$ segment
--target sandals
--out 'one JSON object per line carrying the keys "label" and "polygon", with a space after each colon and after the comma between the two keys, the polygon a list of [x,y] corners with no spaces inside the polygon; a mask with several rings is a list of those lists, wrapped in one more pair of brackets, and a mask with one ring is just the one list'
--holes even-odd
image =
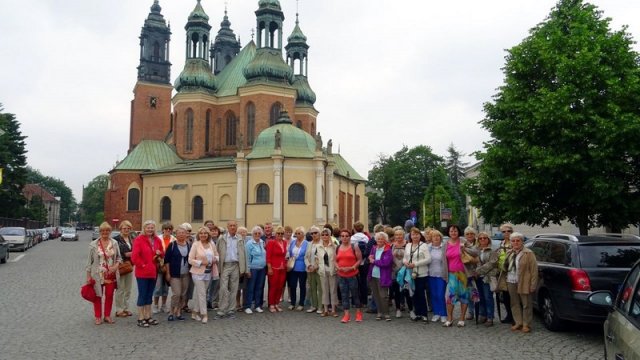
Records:
{"label": "sandals", "polygon": [[102,319],[100,318],[95,318],[95,325],[99,325],[102,324]]}
{"label": "sandals", "polygon": [[461,320],[457,322],[457,327],[464,327],[465,325],[465,321]]}
{"label": "sandals", "polygon": [[330,314],[334,317],[338,317],[338,313],[334,311],[335,312],[333,312]]}
{"label": "sandals", "polygon": [[269,306],[269,312],[273,313],[277,312],[277,310],[275,306]]}
{"label": "sandals", "polygon": [[390,320],[391,322],[391,317],[389,315],[385,315],[384,317],[385,321],[389,322]]}
{"label": "sandals", "polygon": [[323,312],[322,312],[320,316],[322,317],[326,317],[330,314],[329,313],[325,311]]}
{"label": "sandals", "polygon": [[105,323],[110,324],[114,324],[115,322],[109,317],[105,317],[104,320]]}
{"label": "sandals", "polygon": [[126,317],[129,315],[125,312],[124,311],[120,312],[116,312],[116,317]]}
{"label": "sandals", "polygon": [[156,320],[152,318],[151,318],[144,320],[150,325],[154,325],[154,326],[159,324],[160,323]]}
{"label": "sandals", "polygon": [[452,326],[452,322],[451,321],[447,321],[443,323],[442,326],[445,327],[450,327]]}
{"label": "sandals", "polygon": [[126,316],[131,316],[134,314],[130,311],[126,310],[122,312],[126,314]]}
{"label": "sandals", "polygon": [[149,325],[147,321],[143,319],[144,320],[137,320],[137,326],[147,328],[149,327]]}

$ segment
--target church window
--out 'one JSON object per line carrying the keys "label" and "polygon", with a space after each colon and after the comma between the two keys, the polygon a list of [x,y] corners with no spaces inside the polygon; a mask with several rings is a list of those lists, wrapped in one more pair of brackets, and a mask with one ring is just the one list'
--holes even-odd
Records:
{"label": "church window", "polygon": [[203,214],[203,198],[199,196],[195,196],[193,199],[192,204],[192,221],[195,222],[202,221],[204,217]]}
{"label": "church window", "polygon": [[210,136],[211,116],[211,110],[208,110],[206,114],[205,129],[205,153],[208,153],[210,150]]}
{"label": "church window", "polygon": [[258,185],[256,192],[256,203],[262,204],[269,203],[270,194],[270,190],[268,185],[263,183]]}
{"label": "church window", "polygon": [[282,108],[282,104],[278,102],[277,102],[272,105],[270,113],[270,126],[274,125],[279,117]]}
{"label": "church window", "polygon": [[193,151],[193,142],[194,118],[194,114],[192,109],[188,109],[186,113],[185,136],[185,152],[189,152]]}
{"label": "church window", "polygon": [[237,128],[237,124],[235,116],[232,112],[229,112],[226,116],[226,145],[229,146],[235,146],[236,144]]}
{"label": "church window", "polygon": [[170,221],[171,219],[171,202],[170,198],[165,196],[161,200],[160,205],[161,209],[160,214],[161,212],[161,221]]}
{"label": "church window", "polygon": [[252,146],[254,141],[255,133],[255,115],[256,109],[254,104],[255,103],[251,102],[246,105],[247,127],[247,146]]}
{"label": "church window", "polygon": [[303,185],[299,183],[295,183],[290,186],[288,190],[288,203],[291,204],[301,204],[305,203],[305,189]]}
{"label": "church window", "polygon": [[132,188],[128,190],[127,203],[127,211],[139,211],[140,209],[140,190],[136,188]]}

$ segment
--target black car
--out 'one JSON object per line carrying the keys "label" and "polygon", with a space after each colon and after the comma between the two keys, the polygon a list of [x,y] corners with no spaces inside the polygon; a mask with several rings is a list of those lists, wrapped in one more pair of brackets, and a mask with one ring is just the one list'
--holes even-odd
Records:
{"label": "black car", "polygon": [[524,245],[534,252],[538,262],[539,274],[538,288],[533,298],[533,307],[541,313],[545,327],[553,331],[562,330],[568,321],[584,323],[603,323],[607,316],[607,311],[601,307],[593,306],[587,299],[591,292],[598,290],[607,290],[615,295],[629,270],[640,257],[640,237],[632,235],[607,234],[588,236],[579,236],[563,234],[546,234],[536,236]]}

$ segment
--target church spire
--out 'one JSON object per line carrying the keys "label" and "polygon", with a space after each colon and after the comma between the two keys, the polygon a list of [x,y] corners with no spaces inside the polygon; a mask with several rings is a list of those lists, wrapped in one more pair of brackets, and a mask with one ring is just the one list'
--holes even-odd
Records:
{"label": "church spire", "polygon": [[225,10],[223,20],[220,24],[220,28],[212,46],[210,53],[211,62],[214,74],[217,74],[224,69],[239,52],[240,50],[240,44],[231,28],[231,22],[229,21],[227,9],[225,4]]}
{"label": "church spire", "polygon": [[308,52],[309,46],[307,43],[307,38],[302,31],[300,27],[299,17],[299,13],[296,13],[296,20],[294,29],[287,40],[286,51],[286,55],[287,63],[293,71],[294,79],[292,86],[296,89],[297,93],[296,103],[300,104],[314,105],[316,99],[316,95],[311,88],[308,82]]}
{"label": "church spire", "polygon": [[138,80],[150,82],[170,84],[170,70],[171,64],[169,61],[169,45],[171,33],[170,29],[167,25],[161,12],[161,8],[158,0],[154,0],[147,18],[142,29],[140,37],[140,62],[138,68]]}

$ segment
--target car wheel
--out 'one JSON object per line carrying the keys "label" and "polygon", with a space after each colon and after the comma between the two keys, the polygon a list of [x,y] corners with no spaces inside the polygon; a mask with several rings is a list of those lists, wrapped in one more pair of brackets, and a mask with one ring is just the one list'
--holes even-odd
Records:
{"label": "car wheel", "polygon": [[557,313],[555,305],[549,293],[545,291],[541,296],[540,304],[544,326],[551,331],[559,331],[563,329],[563,325]]}
{"label": "car wheel", "polygon": [[4,258],[0,260],[0,263],[6,263],[9,257],[9,254],[8,249]]}

